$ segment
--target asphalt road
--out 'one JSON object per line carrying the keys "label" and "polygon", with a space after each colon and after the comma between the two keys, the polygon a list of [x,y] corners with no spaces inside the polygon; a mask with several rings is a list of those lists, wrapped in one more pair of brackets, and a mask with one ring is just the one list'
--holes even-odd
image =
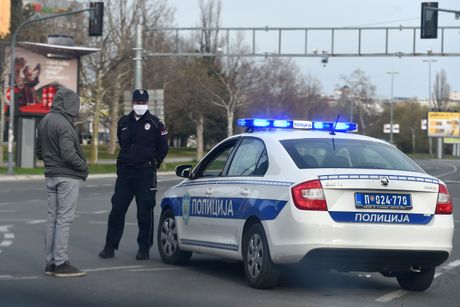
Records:
{"label": "asphalt road", "polygon": [[[107,260],[99,259],[97,255],[103,246],[110,203],[115,178],[88,180],[81,189],[76,218],[71,228],[70,249],[71,263],[89,273],[85,277],[64,279],[44,276],[44,254],[43,250],[44,226],[46,215],[46,193],[43,180],[0,182],[0,306],[208,306],[435,306],[460,306],[460,245],[457,228],[455,234],[454,251],[449,259],[438,268],[435,280],[430,289],[422,293],[412,293],[401,290],[394,278],[386,278],[377,273],[343,273],[305,269],[297,266],[284,268],[284,273],[277,288],[270,290],[257,290],[249,288],[246,283],[241,263],[202,255],[194,255],[188,266],[178,267],[166,265],[160,260],[155,244],[149,261],[138,261],[134,259],[137,249],[136,239],[137,229],[134,204],[128,212],[124,236],[115,258]],[[441,161],[429,160],[419,162],[426,171],[446,181],[457,209],[460,205],[460,162],[447,160]],[[165,189],[178,181],[174,176],[159,178],[159,199]],[[460,210],[456,209],[454,216],[457,226],[460,222]]]}

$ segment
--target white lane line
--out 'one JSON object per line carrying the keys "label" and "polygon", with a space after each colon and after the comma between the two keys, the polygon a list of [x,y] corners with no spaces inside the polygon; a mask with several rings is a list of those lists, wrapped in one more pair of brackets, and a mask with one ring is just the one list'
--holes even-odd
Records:
{"label": "white lane line", "polygon": [[[400,289],[386,294],[374,300],[376,302],[386,303],[392,300],[400,297],[410,292],[405,290]],[[444,266],[439,269],[439,271],[435,273],[434,278],[437,278],[442,275],[448,271],[457,267],[460,266],[460,259],[451,262]]]}
{"label": "white lane line", "polygon": [[456,223],[460,223],[460,220],[456,220],[454,219],[455,224]]}
{"label": "white lane line", "polygon": [[183,268],[145,268],[141,269],[131,269],[127,271],[134,272],[141,272],[158,271],[170,271],[183,270]]}
{"label": "white lane line", "polygon": [[27,222],[25,223],[29,225],[39,224],[46,223],[46,219],[39,219],[37,220],[31,220]]}
{"label": "white lane line", "polygon": [[0,247],[7,247],[12,245],[13,241],[11,240],[2,240],[4,241],[0,242]]}
{"label": "white lane line", "polygon": [[[107,225],[107,221],[88,221],[89,224],[100,225],[105,225],[105,226]],[[137,226],[137,223],[131,222],[125,222],[125,226]]]}
{"label": "white lane line", "polygon": [[453,174],[457,173],[458,170],[456,166],[452,164],[448,163],[446,164],[454,168],[452,169],[454,170],[438,175],[435,176],[439,178],[443,177]]}
{"label": "white lane line", "polygon": [[0,213],[16,213],[17,211],[18,210],[6,209],[0,209]]}
{"label": "white lane line", "polygon": [[445,183],[450,184],[460,184],[460,181],[452,181],[448,180],[450,181],[444,181]]}
{"label": "white lane line", "polygon": [[397,290],[384,295],[380,297],[375,300],[377,302],[385,303],[397,298],[398,298],[404,295],[409,292],[403,290]]}
{"label": "white lane line", "polygon": [[126,270],[135,269],[144,268],[144,266],[138,265],[134,265],[130,266],[123,266],[111,267],[107,267],[88,269],[84,269],[81,271],[88,272],[94,272],[105,271],[122,270]]}
{"label": "white lane line", "polygon": [[30,280],[42,278],[41,276],[20,276],[4,275],[0,275],[0,280]]}
{"label": "white lane line", "polygon": [[5,233],[4,236],[5,239],[10,239],[10,240],[15,238],[15,237],[14,233]]}
{"label": "white lane line", "polygon": [[107,210],[101,210],[99,211],[77,211],[76,214],[96,214],[94,215],[106,213],[109,211]]}

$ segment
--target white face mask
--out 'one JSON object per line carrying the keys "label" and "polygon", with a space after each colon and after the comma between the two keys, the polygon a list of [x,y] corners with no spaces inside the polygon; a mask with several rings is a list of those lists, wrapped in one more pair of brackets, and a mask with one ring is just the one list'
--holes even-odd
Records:
{"label": "white face mask", "polygon": [[140,105],[134,104],[133,107],[133,109],[136,114],[136,115],[141,116],[145,114],[148,109],[148,105]]}

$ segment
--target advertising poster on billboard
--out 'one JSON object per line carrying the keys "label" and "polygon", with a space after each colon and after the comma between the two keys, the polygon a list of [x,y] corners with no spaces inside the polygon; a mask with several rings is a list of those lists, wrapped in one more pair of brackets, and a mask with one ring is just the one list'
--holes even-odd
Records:
{"label": "advertising poster on billboard", "polygon": [[[77,92],[78,64],[78,60],[74,58],[70,59],[53,58],[49,58],[43,55],[35,53],[21,47],[16,47],[16,56],[14,61],[15,73],[15,101],[17,105],[17,111],[16,115],[43,115],[49,112],[53,98],[58,87],[66,87]],[[7,88],[6,93],[7,104],[10,104],[10,88]],[[6,56],[10,58],[10,50],[8,47],[6,51]]]}
{"label": "advertising poster on billboard", "polygon": [[460,112],[428,112],[428,137],[460,137]]}

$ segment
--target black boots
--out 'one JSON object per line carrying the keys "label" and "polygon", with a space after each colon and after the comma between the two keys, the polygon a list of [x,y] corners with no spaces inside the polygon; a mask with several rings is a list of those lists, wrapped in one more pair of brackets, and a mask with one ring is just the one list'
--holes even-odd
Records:
{"label": "black boots", "polygon": [[114,256],[114,248],[106,246],[105,246],[103,250],[99,253],[99,257],[104,259],[113,258]]}
{"label": "black boots", "polygon": [[149,258],[149,252],[150,251],[146,250],[139,249],[136,256],[136,260],[148,260]]}

